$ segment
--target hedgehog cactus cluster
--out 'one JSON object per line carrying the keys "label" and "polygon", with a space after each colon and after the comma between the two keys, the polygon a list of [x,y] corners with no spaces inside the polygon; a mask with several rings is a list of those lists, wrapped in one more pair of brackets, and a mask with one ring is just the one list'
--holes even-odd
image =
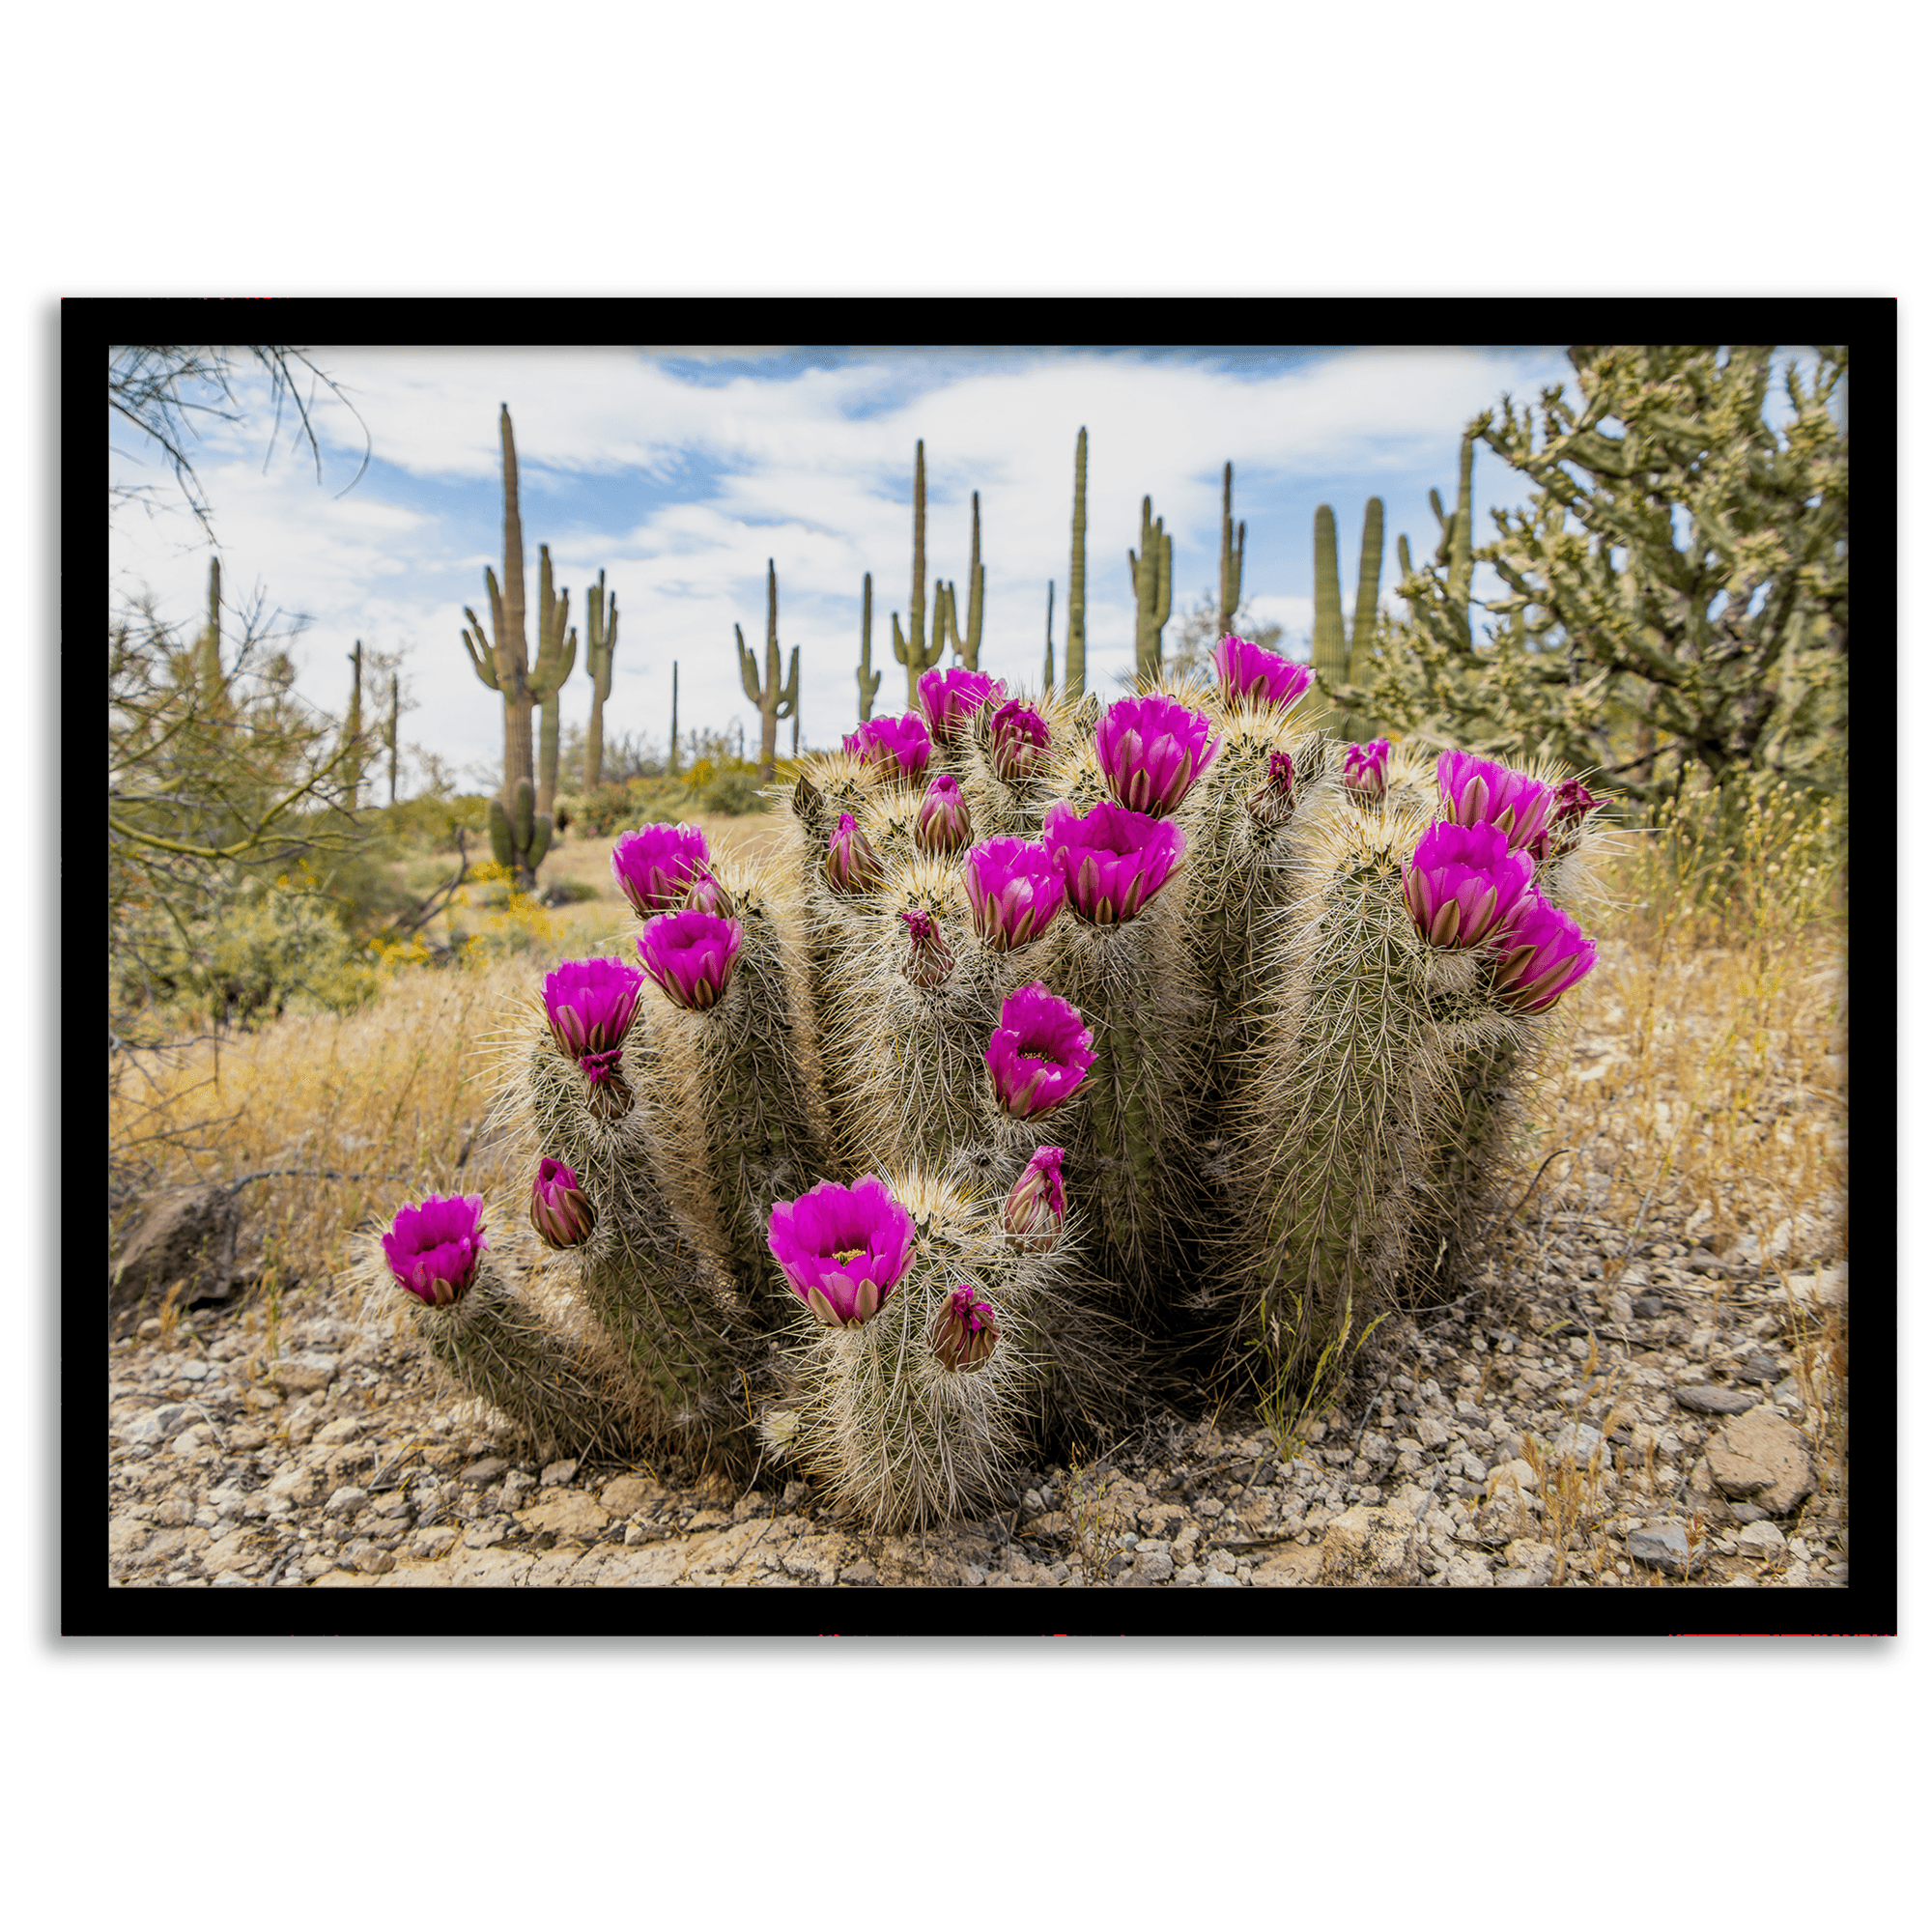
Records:
{"label": "hedgehog cactus cluster", "polygon": [[838,752],[810,757],[790,793],[780,854],[753,866],[712,852],[694,827],[648,824],[617,841],[611,866],[638,923],[614,957],[562,962],[504,1037],[499,1116],[527,1152],[527,1200],[440,1197],[405,1208],[364,1266],[406,1292],[430,1347],[461,1383],[547,1445],[707,1454],[740,1470],[783,1463],[873,1527],[909,1527],[981,1506],[1034,1451],[1119,1425],[1152,1403],[1186,1404],[1256,1361],[1300,1378],[1383,1313],[1448,1294],[1492,1201],[1516,1104],[1557,1004],[1596,957],[1576,918],[1601,803],[1577,781],[1380,741],[1345,746],[1296,722],[1311,673],[1234,636],[1213,652],[1213,683],[1165,673],[1120,700],[1018,694],[969,667],[920,675],[916,712],[866,720]]}

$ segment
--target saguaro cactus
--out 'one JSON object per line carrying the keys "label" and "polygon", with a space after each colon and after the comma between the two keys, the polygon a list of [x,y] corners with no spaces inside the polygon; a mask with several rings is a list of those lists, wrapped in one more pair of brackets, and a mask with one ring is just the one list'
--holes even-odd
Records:
{"label": "saguaro cactus", "polygon": [[1069,577],[1068,625],[1065,651],[1065,696],[1070,700],[1079,700],[1085,692],[1085,610],[1086,482],[1089,434],[1084,426],[1079,431],[1076,447],[1073,516]]}
{"label": "saguaro cactus", "polygon": [[870,574],[867,572],[864,582],[862,619],[862,652],[857,673],[859,692],[859,720],[863,723],[870,719],[874,700],[882,678],[882,672],[871,669],[870,647],[872,598]]}
{"label": "saguaro cactus", "polygon": [[1042,694],[1050,696],[1054,684],[1054,648],[1052,628],[1054,594],[1054,582],[1049,580],[1042,686]]}
{"label": "saguaro cactus", "polygon": [[[513,428],[506,404],[501,406],[499,427],[502,452],[504,509],[504,577],[500,589],[494,571],[486,566],[486,583],[493,621],[489,633],[471,608],[465,606],[464,644],[480,681],[502,696],[504,711],[503,789],[491,813],[493,848],[520,891],[533,887],[540,821],[542,849],[548,849],[552,827],[547,815],[535,812],[531,718],[533,696],[526,642],[524,556]],[[527,813],[522,804],[522,787],[530,790],[533,804]],[[520,841],[518,827],[528,826],[527,842]]]}
{"label": "saguaro cactus", "polygon": [[1128,550],[1130,581],[1137,602],[1136,638],[1136,671],[1143,679],[1157,674],[1161,665],[1163,628],[1172,611],[1172,537],[1164,532],[1163,520],[1153,517],[1150,496],[1143,498],[1140,554]]}
{"label": "saguaro cactus", "polygon": [[614,591],[606,598],[604,570],[599,569],[597,584],[588,594],[586,651],[586,669],[592,684],[592,699],[585,748],[584,785],[587,792],[601,783],[604,744],[603,712],[611,689],[618,615]]}
{"label": "saguaro cactus", "polygon": [[967,629],[963,639],[958,628],[954,586],[951,582],[939,585],[935,613],[935,641],[944,637],[967,669],[978,670],[983,613],[984,568],[980,561],[980,536],[979,492],[972,496],[972,539],[969,568],[969,609]]}
{"label": "saguaro cactus", "polygon": [[[1445,569],[1449,613],[1466,649],[1472,639],[1469,607],[1473,579],[1473,451],[1478,435],[1488,422],[1485,416],[1465,429],[1460,448],[1458,500],[1454,516],[1445,515],[1439,493],[1432,487],[1428,497],[1441,532],[1435,558],[1436,567]],[[1406,534],[1398,537],[1398,560],[1404,579],[1414,575]]]}
{"label": "saguaro cactus", "polygon": [[1221,530],[1220,576],[1217,632],[1220,637],[1232,632],[1240,600],[1245,546],[1245,522],[1239,525],[1237,537],[1232,516],[1232,462],[1225,463]]}
{"label": "saguaro cactus", "polygon": [[680,770],[678,717],[678,662],[673,660],[668,771],[671,776],[676,777]]}
{"label": "saguaro cactus", "polygon": [[361,690],[362,686],[362,640],[356,639],[354,651],[347,657],[352,668],[352,689],[344,724],[342,742],[351,758],[349,800],[351,811],[359,809],[362,763],[361,742],[362,734]]}
{"label": "saguaro cactus", "polygon": [[532,694],[540,702],[541,718],[536,793],[537,810],[547,815],[552,812],[555,796],[559,732],[559,691],[575,665],[578,644],[575,630],[566,631],[569,598],[567,588],[559,596],[554,592],[548,546],[540,546],[540,580],[539,656],[527,681]]}
{"label": "saguaro cactus", "polygon": [[389,712],[383,729],[383,740],[387,755],[388,801],[391,808],[397,803],[400,692],[400,672],[392,670]]}
{"label": "saguaro cactus", "polygon": [[914,503],[914,562],[907,633],[901,634],[897,612],[893,613],[895,659],[907,668],[907,710],[918,710],[918,678],[938,665],[946,648],[937,621],[929,646],[924,630],[925,597],[925,493],[923,440],[917,442]]}
{"label": "saguaro cactus", "polygon": [[220,568],[218,556],[211,559],[207,626],[197,640],[197,669],[204,706],[211,710],[218,709],[225,693],[225,679],[220,659]]}
{"label": "saguaro cactus", "polygon": [[760,681],[755,658],[744,642],[742,629],[734,624],[743,686],[749,699],[758,706],[761,720],[760,779],[767,783],[774,778],[778,724],[781,719],[795,716],[799,695],[799,646],[793,646],[787,677],[781,687],[775,562],[768,559],[768,625],[764,679]]}
{"label": "saguaro cactus", "polygon": [[[1372,675],[1383,546],[1383,502],[1378,496],[1367,500],[1358,573],[1357,591],[1348,663],[1348,682],[1358,691],[1365,691]],[[1351,706],[1348,713],[1348,735],[1358,742],[1377,735],[1372,714],[1364,707]]]}

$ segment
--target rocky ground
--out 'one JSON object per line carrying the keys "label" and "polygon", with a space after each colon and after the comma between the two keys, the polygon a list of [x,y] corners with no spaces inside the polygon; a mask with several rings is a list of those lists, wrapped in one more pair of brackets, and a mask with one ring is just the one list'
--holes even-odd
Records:
{"label": "rocky ground", "polygon": [[639,1466],[535,1465],[498,1443],[477,1405],[460,1400],[389,1318],[353,1320],[346,1295],[323,1282],[287,1299],[270,1329],[261,1298],[140,1324],[109,1346],[109,1565],[111,1582],[179,1587],[614,1584],[1235,1588],[1377,1583],[1459,1587],[1842,1586],[1849,1568],[1840,1378],[1846,1273],[1823,1229],[1779,1230],[1762,1260],[1749,1240],[1719,1258],[1688,1227],[1649,1231],[1641,1242],[1574,1203],[1522,1230],[1461,1304],[1403,1326],[1349,1394],[1282,1445],[1254,1412],[1151,1427],[1084,1464],[1025,1470],[996,1515],[932,1536],[877,1536],[831,1519],[805,1483],[773,1476],[749,1492]]}

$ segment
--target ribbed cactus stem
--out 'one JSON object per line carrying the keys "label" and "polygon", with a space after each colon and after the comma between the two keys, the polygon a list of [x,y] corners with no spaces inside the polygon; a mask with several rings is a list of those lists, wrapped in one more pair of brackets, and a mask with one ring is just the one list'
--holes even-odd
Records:
{"label": "ribbed cactus stem", "polygon": [[212,712],[218,708],[226,691],[220,652],[220,566],[218,557],[212,557],[210,567],[207,624],[198,640],[197,664],[203,705]]}
{"label": "ribbed cactus stem", "polygon": [[[1315,568],[1315,614],[1312,643],[1312,665],[1321,686],[1333,688],[1348,682],[1348,641],[1343,616],[1335,519],[1332,508],[1324,502],[1316,509],[1314,527]],[[1346,732],[1347,717],[1331,703],[1320,703],[1313,695],[1301,709],[1339,736]]]}
{"label": "ribbed cactus stem", "polygon": [[1224,464],[1223,500],[1221,526],[1220,576],[1217,620],[1217,637],[1231,634],[1240,602],[1245,546],[1245,523],[1239,524],[1237,536],[1232,513],[1232,462]]}
{"label": "ribbed cactus stem", "polygon": [[897,612],[893,613],[895,659],[905,668],[907,680],[907,710],[918,710],[918,678],[940,663],[946,647],[940,625],[936,620],[929,644],[925,633],[925,486],[923,439],[917,443],[914,498],[914,561],[907,633],[901,633]]}
{"label": "ribbed cactus stem", "polygon": [[1172,537],[1165,532],[1163,520],[1152,516],[1151,497],[1143,497],[1140,553],[1128,550],[1130,583],[1136,598],[1136,674],[1145,681],[1158,675],[1162,659],[1162,630],[1172,611]]}
{"label": "ribbed cactus stem", "polygon": [[393,808],[397,802],[400,692],[400,673],[392,670],[389,713],[384,733],[384,741],[388,756],[387,771],[389,805]]}
{"label": "ribbed cactus stem", "polygon": [[363,654],[361,640],[357,639],[348,659],[352,668],[352,689],[343,730],[343,743],[350,753],[349,803],[352,811],[359,808],[362,765],[362,716],[361,701]]}
{"label": "ribbed cactus stem", "polygon": [[1085,653],[1086,493],[1088,447],[1088,434],[1084,425],[1079,432],[1076,447],[1072,534],[1069,572],[1068,626],[1065,649],[1065,695],[1068,699],[1077,701],[1085,695]]}
{"label": "ribbed cactus stem", "polygon": [[760,680],[756,660],[745,643],[741,627],[734,626],[743,687],[749,699],[758,708],[761,724],[759,769],[761,781],[770,782],[775,775],[778,722],[796,715],[799,687],[799,650],[794,645],[787,679],[780,684],[781,654],[778,634],[778,595],[775,561],[768,558],[768,618],[764,676]]}
{"label": "ribbed cactus stem", "polygon": [[606,595],[604,571],[600,568],[597,583],[588,594],[586,617],[586,668],[592,683],[591,706],[585,743],[583,786],[587,792],[601,784],[604,748],[604,710],[611,686],[618,619],[615,592]]}
{"label": "ribbed cactus stem", "polygon": [[670,722],[668,771],[671,776],[676,777],[680,770],[680,757],[678,717],[678,662],[673,660]]}
{"label": "ribbed cactus stem", "polygon": [[[1348,658],[1348,683],[1365,691],[1373,674],[1378,598],[1383,552],[1383,502],[1378,497],[1371,497],[1366,503],[1352,632]],[[1352,741],[1363,742],[1377,735],[1373,718],[1364,708],[1350,711],[1346,733]]]}
{"label": "ribbed cactus stem", "polygon": [[1047,606],[1042,683],[1042,695],[1050,696],[1053,691],[1055,674],[1053,630],[1054,582],[1050,579]]}
{"label": "ribbed cactus stem", "polygon": [[859,718],[862,723],[870,719],[873,705],[883,673],[872,669],[870,649],[872,608],[872,590],[870,574],[867,572],[864,582],[862,618],[862,649],[857,674],[859,693]]}

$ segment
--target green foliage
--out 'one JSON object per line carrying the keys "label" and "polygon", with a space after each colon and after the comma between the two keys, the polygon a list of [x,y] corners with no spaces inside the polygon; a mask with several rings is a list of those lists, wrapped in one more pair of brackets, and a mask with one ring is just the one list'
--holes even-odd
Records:
{"label": "green foliage", "polygon": [[1785,375],[1789,421],[1776,429],[1768,417],[1772,349],[1666,346],[1573,348],[1577,402],[1552,386],[1541,398],[1541,417],[1509,402],[1474,419],[1468,429],[1533,487],[1528,507],[1496,512],[1497,539],[1472,554],[1496,569],[1505,592],[1484,608],[1502,621],[1475,639],[1466,619],[1468,559],[1458,511],[1434,566],[1404,573],[1411,618],[1383,640],[1374,692],[1378,713],[1408,729],[1520,761],[1538,754],[1614,774],[1635,798],[1653,806],[1679,793],[1695,770],[1722,787],[1734,771],[1772,773],[1818,791],[1843,785],[1846,686],[1848,437],[1838,414],[1848,352],[1826,345],[1808,383],[1794,364]]}

